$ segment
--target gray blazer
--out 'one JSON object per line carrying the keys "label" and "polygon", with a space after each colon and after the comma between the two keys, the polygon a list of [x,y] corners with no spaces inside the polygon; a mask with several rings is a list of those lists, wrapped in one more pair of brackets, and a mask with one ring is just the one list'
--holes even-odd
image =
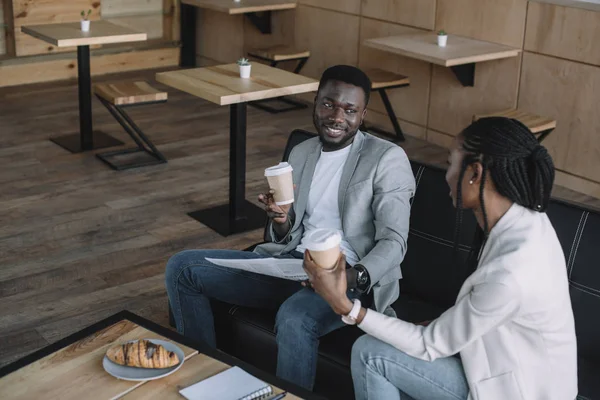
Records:
{"label": "gray blazer", "polygon": [[[401,147],[389,142],[359,131],[356,135],[342,174],[339,190],[339,206],[344,235],[369,273],[374,297],[375,310],[394,315],[390,305],[399,297],[399,287],[398,280],[402,277],[400,266],[406,252],[409,227],[410,201],[415,191],[415,181],[407,156]],[[300,244],[303,233],[303,219],[308,200],[309,192],[316,165],[321,153],[322,146],[318,138],[312,138],[294,147],[288,161],[293,166],[293,180],[296,185],[295,194],[296,201],[290,211],[291,228],[283,239],[258,246],[255,251],[262,254],[277,255],[293,251]],[[271,238],[275,238],[273,230],[269,227]]]}

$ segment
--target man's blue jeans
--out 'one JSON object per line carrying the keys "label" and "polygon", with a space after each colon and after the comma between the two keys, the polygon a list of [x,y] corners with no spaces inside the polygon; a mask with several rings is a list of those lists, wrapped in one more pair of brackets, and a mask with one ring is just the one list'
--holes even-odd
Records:
{"label": "man's blue jeans", "polygon": [[[341,319],[320,296],[310,289],[304,288],[296,282],[224,267],[208,262],[205,258],[224,259],[248,259],[265,258],[265,256],[250,252],[227,250],[188,250],[176,254],[168,261],[165,276],[168,295],[178,332],[188,337],[205,342],[214,347],[216,346],[213,315],[209,302],[209,298],[240,306],[278,310],[275,324],[276,340],[278,345],[277,376],[311,390],[315,379],[318,353],[319,338],[324,335],[343,326]],[[302,253],[295,252],[288,257],[302,258]],[[350,298],[358,295],[349,291]]]}

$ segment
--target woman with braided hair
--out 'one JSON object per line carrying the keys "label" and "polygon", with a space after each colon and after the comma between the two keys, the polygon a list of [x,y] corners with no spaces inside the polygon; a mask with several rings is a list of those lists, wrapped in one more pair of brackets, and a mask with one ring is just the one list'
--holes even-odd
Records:
{"label": "woman with braided hair", "polygon": [[486,238],[478,259],[478,267],[464,283],[453,307],[428,324],[414,324],[357,306],[346,297],[344,258],[331,273],[315,266],[307,253],[305,266],[315,290],[347,321],[355,321],[367,334],[355,343],[352,354],[352,371],[357,399],[431,400],[460,399],[483,400],[574,400],[577,395],[576,338],[564,255],[554,229],[545,213],[554,179],[554,167],[551,157],[526,127],[516,120],[494,117],[478,120],[464,130],[456,139],[450,154],[446,177],[457,212],[457,236],[462,209],[472,210]]}

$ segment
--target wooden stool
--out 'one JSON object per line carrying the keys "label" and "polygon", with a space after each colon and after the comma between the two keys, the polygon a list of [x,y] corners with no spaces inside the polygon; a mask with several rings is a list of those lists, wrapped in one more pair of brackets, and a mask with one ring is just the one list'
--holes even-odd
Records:
{"label": "wooden stool", "polygon": [[394,129],[394,134],[381,129],[373,127],[365,129],[389,136],[394,137],[399,141],[404,141],[405,139],[401,128],[397,120],[396,115],[390,102],[385,89],[391,89],[409,86],[410,82],[408,77],[379,69],[368,69],[364,71],[370,79],[372,84],[372,91],[375,91],[379,93],[391,122]]}
{"label": "wooden stool", "polygon": [[[298,74],[304,66],[310,56],[310,51],[306,50],[299,50],[291,46],[279,45],[261,49],[253,49],[248,52],[249,57],[268,62],[271,67],[276,67],[280,62],[289,61],[299,61],[293,72]],[[281,98],[255,101],[248,104],[273,114],[283,112],[299,109],[304,109],[309,107],[305,104],[286,97],[279,97]],[[276,101],[286,103],[290,107],[276,108],[266,105],[266,103]]]}
{"label": "wooden stool", "polygon": [[556,127],[558,123],[554,119],[537,115],[516,109],[510,109],[485,115],[474,115],[473,121],[486,117],[504,117],[518,120],[528,127],[534,135],[538,136],[538,142],[542,142]]}
{"label": "wooden stool", "polygon": [[[94,85],[94,92],[96,96],[125,130],[137,145],[137,147],[133,148],[96,154],[97,157],[114,169],[121,170],[157,164],[166,163],[167,161],[163,155],[152,143],[147,137],[125,112],[123,108],[133,106],[160,103],[166,102],[168,96],[166,92],[162,92],[154,88],[144,81],[139,81],[135,82],[103,83]],[[144,152],[150,156],[152,160],[131,163],[117,164],[110,160],[114,157],[126,154],[138,153],[139,152]]]}

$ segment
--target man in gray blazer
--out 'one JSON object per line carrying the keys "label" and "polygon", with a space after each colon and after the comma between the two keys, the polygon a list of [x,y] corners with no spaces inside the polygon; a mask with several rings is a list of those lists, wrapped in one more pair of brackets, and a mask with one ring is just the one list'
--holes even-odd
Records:
{"label": "man in gray blazer", "polygon": [[349,296],[360,300],[378,311],[394,315],[390,305],[399,297],[400,264],[406,254],[409,225],[410,202],[415,190],[415,181],[406,155],[400,147],[360,131],[370,96],[371,82],[363,72],[355,67],[339,65],[326,70],[321,79],[312,117],[319,137],[305,141],[294,148],[288,160],[292,166],[296,201],[293,205],[276,206],[270,194],[259,196],[270,219],[271,242],[259,246],[252,252],[225,250],[189,250],[178,253],[169,260],[165,276],[168,295],[178,331],[184,335],[216,345],[213,318],[208,298],[242,306],[278,309],[275,326],[278,346],[277,376],[309,389],[314,385],[320,337],[342,327],[344,323],[318,294],[296,282],[219,266],[205,259],[252,259],[269,257],[302,258],[305,247],[304,239],[309,231],[321,228],[337,229],[342,236],[341,248],[347,260]]}

